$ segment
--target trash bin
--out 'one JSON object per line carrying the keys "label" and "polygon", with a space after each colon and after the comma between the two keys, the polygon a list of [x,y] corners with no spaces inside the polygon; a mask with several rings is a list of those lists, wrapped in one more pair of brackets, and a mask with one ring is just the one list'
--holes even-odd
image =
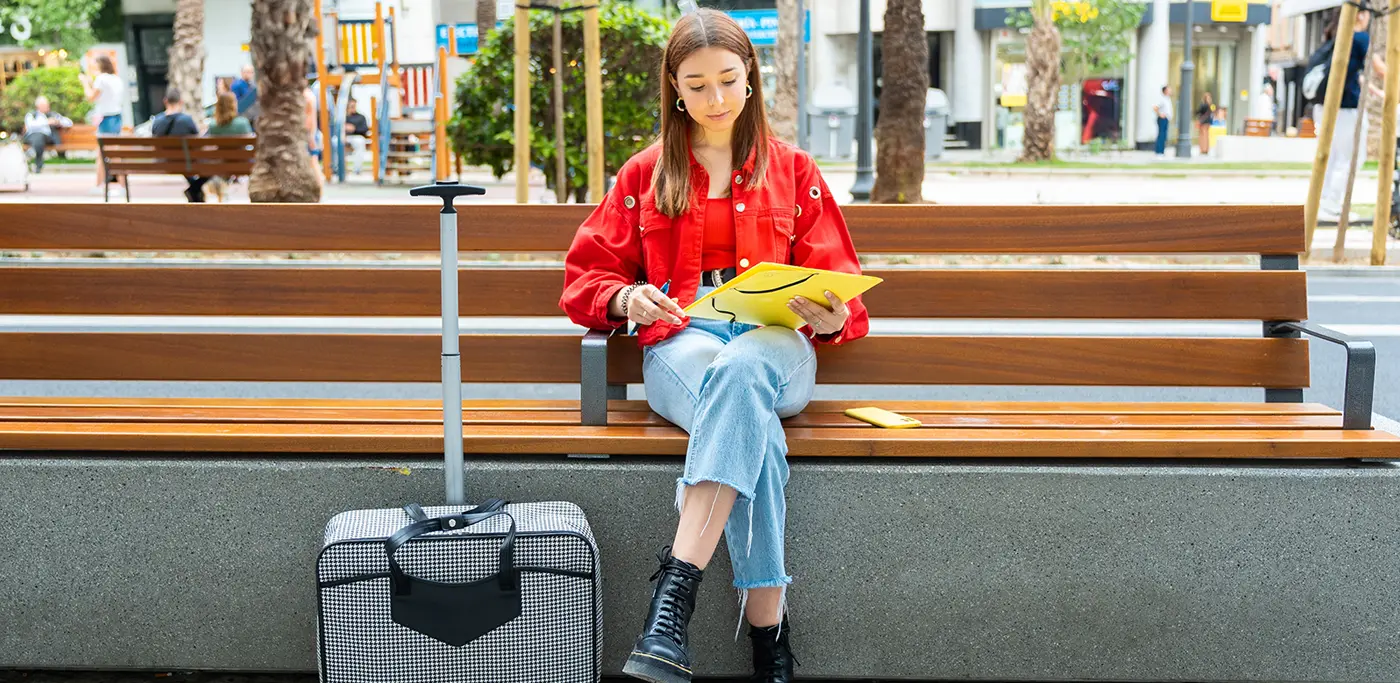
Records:
{"label": "trash bin", "polygon": [[808,146],[812,157],[823,160],[848,160],[854,157],[853,146],[857,108],[854,93],[839,84],[820,87],[813,95],[812,103],[808,110]]}
{"label": "trash bin", "polygon": [[948,97],[941,89],[931,88],[927,92],[923,125],[925,130],[925,155],[927,159],[933,159],[940,158],[944,152],[946,136],[950,114],[950,105]]}

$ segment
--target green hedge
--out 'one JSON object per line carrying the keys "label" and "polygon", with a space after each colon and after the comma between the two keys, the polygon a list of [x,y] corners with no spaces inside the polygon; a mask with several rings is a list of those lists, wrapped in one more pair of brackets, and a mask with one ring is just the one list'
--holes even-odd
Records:
{"label": "green hedge", "polygon": [[19,76],[6,87],[0,99],[0,129],[17,134],[22,132],[25,113],[32,111],[34,101],[41,93],[49,99],[52,112],[68,117],[80,124],[92,106],[85,98],[77,66],[37,67]]}

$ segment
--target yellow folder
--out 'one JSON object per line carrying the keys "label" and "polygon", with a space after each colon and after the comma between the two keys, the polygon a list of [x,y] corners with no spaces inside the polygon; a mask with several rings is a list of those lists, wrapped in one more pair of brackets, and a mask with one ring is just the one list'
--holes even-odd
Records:
{"label": "yellow folder", "polygon": [[772,325],[798,329],[807,323],[799,315],[788,308],[787,303],[795,297],[801,296],[829,309],[831,305],[823,292],[830,291],[843,301],[848,301],[883,281],[877,277],[765,262],[746,271],[684,309],[688,316],[763,325]]}

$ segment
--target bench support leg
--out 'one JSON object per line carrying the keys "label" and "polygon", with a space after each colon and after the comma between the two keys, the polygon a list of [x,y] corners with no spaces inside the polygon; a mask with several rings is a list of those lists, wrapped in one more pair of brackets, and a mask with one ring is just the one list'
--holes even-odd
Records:
{"label": "bench support leg", "polygon": [[617,385],[609,385],[607,373],[608,369],[607,349],[608,341],[612,335],[611,331],[591,330],[584,335],[582,342],[580,393],[581,424],[592,426],[606,426],[608,403],[610,399],[625,398],[625,386]]}

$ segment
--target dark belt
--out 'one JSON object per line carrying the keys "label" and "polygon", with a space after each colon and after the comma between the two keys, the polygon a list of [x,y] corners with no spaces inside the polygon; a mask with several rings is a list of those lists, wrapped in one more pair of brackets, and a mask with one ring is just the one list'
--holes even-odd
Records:
{"label": "dark belt", "polygon": [[701,278],[701,285],[708,287],[720,287],[726,282],[733,279],[737,276],[737,272],[736,268],[728,268],[719,270],[710,270],[702,271]]}

